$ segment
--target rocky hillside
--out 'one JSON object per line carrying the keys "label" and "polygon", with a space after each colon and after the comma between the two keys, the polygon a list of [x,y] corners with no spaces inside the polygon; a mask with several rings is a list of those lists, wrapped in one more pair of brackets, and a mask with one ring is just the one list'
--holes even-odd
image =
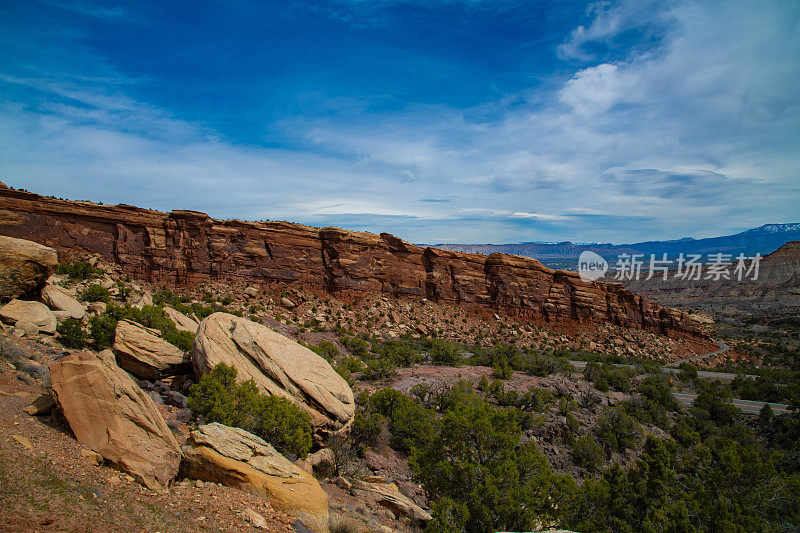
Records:
{"label": "rocky hillside", "polygon": [[[690,371],[666,376],[656,361],[684,359],[699,343],[609,324],[537,326],[525,318],[424,299],[401,298],[376,292],[340,299],[320,291],[294,287],[278,289],[218,281],[169,290],[135,279],[97,254],[59,263],[56,251],[32,242],[0,235],[0,311],[0,529],[82,531],[90,519],[99,530],[228,531],[252,530],[350,533],[444,531],[540,531],[563,527],[586,532],[597,519],[586,508],[615,509],[602,494],[636,497],[636,489],[594,489],[612,474],[635,480],[662,442],[670,442],[686,424],[707,424],[713,412],[727,413],[721,390],[712,387],[686,416],[671,390],[705,390]],[[694,468],[697,456],[675,457],[677,471],[690,478],[658,486],[696,486],[707,471]],[[580,373],[568,359],[591,360]],[[734,485],[725,462],[721,484]],[[709,439],[697,445],[706,450],[719,444]],[[781,457],[747,450],[748,457]],[[511,498],[499,506],[495,497]]]}
{"label": "rocky hillside", "polygon": [[267,287],[291,286],[315,289],[344,298],[373,292],[495,310],[534,321],[555,324],[609,324],[645,330],[674,337],[705,339],[705,334],[688,313],[663,307],[614,283],[583,283],[574,272],[547,269],[536,260],[502,254],[467,254],[415,246],[386,233],[379,235],[328,228],[316,228],[284,222],[218,221],[201,212],[178,210],[165,213],[123,205],[109,206],[62,200],[7,188],[0,189],[0,231],[4,235],[31,240],[55,248],[64,258],[89,252],[120,265],[125,272],[149,281],[170,286],[193,285],[213,280],[246,282]]}

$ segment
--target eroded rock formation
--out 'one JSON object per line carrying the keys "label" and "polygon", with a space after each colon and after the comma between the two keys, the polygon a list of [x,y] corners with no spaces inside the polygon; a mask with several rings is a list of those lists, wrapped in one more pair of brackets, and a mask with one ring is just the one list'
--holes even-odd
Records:
{"label": "eroded rock formation", "polygon": [[58,262],[56,250],[29,241],[0,235],[0,300],[6,300],[27,294],[31,294],[44,285],[45,281],[53,272]]}
{"label": "eroded rock formation", "polygon": [[177,473],[181,456],[179,446],[153,401],[133,380],[129,375],[117,366],[107,351],[99,355],[89,352],[77,352],[63,358],[50,366],[52,385],[56,400],[78,441],[121,470],[128,473],[148,487],[155,490],[164,490]]}
{"label": "eroded rock formation", "polygon": [[190,478],[220,483],[267,496],[272,504],[279,508],[297,515],[309,527],[316,532],[328,532],[328,497],[314,477],[297,467],[262,439],[239,428],[228,427],[217,423],[210,423],[192,431],[187,446],[183,447],[184,459],[182,467],[185,475]]}
{"label": "eroded rock formation", "polygon": [[61,200],[5,188],[0,191],[0,234],[36,241],[56,249],[64,256],[90,252],[120,264],[124,271],[150,281],[172,286],[198,283],[214,279],[272,286],[300,285],[347,297],[372,291],[494,309],[520,317],[552,323],[611,323],[626,327],[636,327],[676,337],[701,338],[705,336],[687,313],[660,306],[614,283],[585,283],[573,272],[550,270],[533,259],[496,253],[488,256],[418,247],[386,233],[378,235],[332,228],[317,228],[285,222],[247,222],[236,220],[219,221],[199,212],[180,210],[165,213],[123,205],[110,206]]}
{"label": "eroded rock formation", "polygon": [[192,361],[197,377],[207,373],[220,363],[236,367],[239,381],[252,379],[262,392],[285,398],[309,413],[313,426],[338,429],[349,424],[356,412],[352,390],[345,380],[320,356],[303,346],[261,324],[226,313],[215,313],[204,319],[199,327],[192,351]]}

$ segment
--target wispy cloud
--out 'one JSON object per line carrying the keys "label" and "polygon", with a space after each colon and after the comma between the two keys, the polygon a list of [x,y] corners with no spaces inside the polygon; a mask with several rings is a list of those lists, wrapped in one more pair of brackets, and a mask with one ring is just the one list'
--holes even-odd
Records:
{"label": "wispy cloud", "polygon": [[[797,173],[800,122],[799,5],[786,2],[685,2],[620,2],[591,4],[581,25],[573,27],[553,52],[565,60],[558,68],[567,75],[472,105],[399,102],[373,94],[330,97],[274,120],[264,119],[263,137],[272,143],[243,142],[219,132],[197,113],[190,117],[134,94],[133,84],[104,82],[128,77],[98,57],[99,71],[84,68],[92,59],[84,56],[80,68],[58,77],[37,72],[0,74],[0,178],[15,186],[60,196],[137,204],[160,209],[193,208],[221,217],[286,219],[318,225],[336,224],[375,231],[389,231],[413,242],[506,242],[539,240],[624,241],[706,235],[795,218],[800,195]],[[228,101],[217,104],[223,118]]]}

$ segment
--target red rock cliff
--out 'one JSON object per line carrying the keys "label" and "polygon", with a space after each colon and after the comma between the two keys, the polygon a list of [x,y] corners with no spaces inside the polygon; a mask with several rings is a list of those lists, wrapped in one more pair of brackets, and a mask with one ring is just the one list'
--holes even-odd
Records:
{"label": "red rock cliff", "polygon": [[697,324],[684,312],[660,306],[616,284],[583,282],[575,272],[550,270],[534,259],[495,253],[488,256],[417,247],[391,235],[347,231],[336,228],[317,228],[285,222],[246,222],[235,220],[220,221],[200,212],[180,210],[165,213],[123,205],[107,206],[90,203],[60,200],[18,190],[0,189],[0,234],[32,240],[57,249],[64,257],[90,251],[118,264],[134,276],[170,286],[194,284],[209,280],[244,281],[272,286],[294,284],[323,289],[334,295],[353,295],[373,291],[404,297],[424,297],[437,301],[490,308],[521,317],[555,323],[606,323],[640,328],[675,337],[704,338]]}

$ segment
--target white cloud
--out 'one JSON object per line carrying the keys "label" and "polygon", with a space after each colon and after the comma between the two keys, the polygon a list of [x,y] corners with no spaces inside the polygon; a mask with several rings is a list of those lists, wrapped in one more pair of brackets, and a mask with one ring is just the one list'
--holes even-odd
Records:
{"label": "white cloud", "polygon": [[[195,208],[220,216],[298,220],[307,223],[351,222],[355,214],[381,225],[369,229],[390,231],[414,242],[448,241],[477,242],[562,239],[631,241],[646,238],[671,238],[684,235],[703,236],[770,222],[793,221],[799,199],[797,171],[800,101],[796,88],[800,80],[799,4],[777,1],[754,4],[746,2],[597,3],[583,29],[577,28],[559,50],[569,60],[592,60],[594,44],[618,45],[620,35],[635,28],[658,35],[649,49],[581,65],[564,84],[552,92],[536,93],[536,106],[511,105],[512,97],[486,103],[502,118],[472,122],[470,110],[425,106],[371,115],[360,105],[343,106],[323,120],[293,119],[277,125],[298,140],[299,150],[244,147],[215,139],[215,132],[119,94],[94,91],[81,86],[5,78],[0,83],[28,86],[49,95],[40,111],[8,103],[0,108],[0,178],[9,184],[59,196],[117,201],[164,209]],[[430,203],[429,198],[449,198],[453,201]]]}

